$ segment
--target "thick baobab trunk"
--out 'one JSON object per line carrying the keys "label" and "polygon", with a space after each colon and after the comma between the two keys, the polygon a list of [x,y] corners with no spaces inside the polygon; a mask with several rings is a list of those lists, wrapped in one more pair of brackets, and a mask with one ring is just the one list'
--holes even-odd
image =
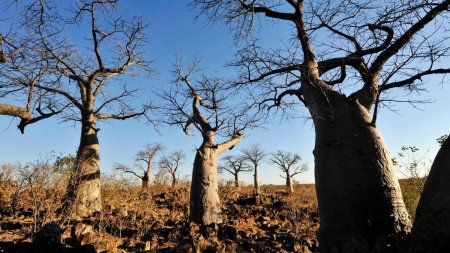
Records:
{"label": "thick baobab trunk", "polygon": [[240,188],[239,180],[239,176],[237,172],[234,176],[235,177],[234,180],[234,184],[236,188]]}
{"label": "thick baobab trunk", "polygon": [[74,170],[73,174],[69,183],[67,195],[65,199],[67,210],[70,214],[81,217],[85,217],[90,215],[97,211],[101,211],[102,207],[101,204],[100,161],[99,144],[97,136],[98,130],[96,126],[96,121],[93,115],[83,116],[82,129],[81,133],[80,144],[77,153]]}
{"label": "thick baobab trunk", "polygon": [[217,148],[209,142],[204,142],[201,147],[197,150],[194,162],[191,187],[190,200],[190,220],[198,224],[206,225],[213,223],[222,223],[220,200],[218,190],[218,182],[217,169],[218,155]]}
{"label": "thick baobab trunk", "polygon": [[289,173],[286,173],[286,186],[288,193],[294,193],[294,189],[291,181],[291,177],[290,177]]}
{"label": "thick baobab trunk", "polygon": [[255,194],[258,195],[260,194],[260,189],[258,177],[258,170],[257,166],[255,166],[254,171],[254,186]]}
{"label": "thick baobab trunk", "polygon": [[309,86],[303,86],[304,97],[312,115],[316,134],[316,140],[314,153],[315,159],[315,178],[321,224],[318,237],[322,253],[331,252],[350,252],[352,241],[365,242],[373,246],[379,239],[401,235],[410,231],[411,225],[390,155],[377,128],[371,125],[370,116],[366,109],[350,99],[333,91],[319,91]]}
{"label": "thick baobab trunk", "polygon": [[450,138],[447,138],[437,154],[433,163],[422,193],[417,209],[413,230],[413,234],[418,243],[421,244],[429,250],[430,246],[434,247],[432,252],[444,252],[449,249],[450,245],[450,158]]}

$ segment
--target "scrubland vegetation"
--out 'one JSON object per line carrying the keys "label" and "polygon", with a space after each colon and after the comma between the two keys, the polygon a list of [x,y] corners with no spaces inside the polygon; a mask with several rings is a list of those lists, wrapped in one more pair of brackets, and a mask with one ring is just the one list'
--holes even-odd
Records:
{"label": "scrubland vegetation", "polygon": [[[143,188],[140,182],[126,177],[106,175],[102,176],[102,211],[81,219],[73,219],[61,216],[60,209],[68,178],[68,170],[61,171],[48,162],[38,162],[33,164],[23,165],[2,164],[0,174],[0,225],[0,251],[6,252],[182,252],[318,252],[318,242],[316,236],[320,223],[314,185],[294,185],[295,190],[290,195],[286,186],[262,185],[260,195],[256,195],[252,185],[241,185],[238,189],[232,180],[220,182],[220,193],[223,224],[197,225],[189,221],[189,197],[190,181],[183,177],[173,189],[169,176],[156,177],[148,188]],[[409,213],[414,213],[424,179],[400,181]],[[390,252],[396,252],[391,247]]]}
{"label": "scrubland vegetation", "polygon": [[[190,181],[182,178],[174,189],[167,178],[153,182],[148,189],[143,189],[139,183],[130,179],[107,176],[102,176],[102,199],[103,211],[81,219],[68,219],[58,214],[60,203],[68,178],[64,173],[54,172],[51,167],[32,167],[38,172],[32,175],[19,173],[16,166],[4,165],[1,172],[1,217],[0,250],[7,252],[84,252],[107,250],[111,252],[137,252],[147,250],[152,252],[255,252],[262,250],[270,252],[317,252],[317,240],[315,236],[319,225],[314,185],[295,185],[295,193],[290,195],[286,193],[285,186],[262,186],[260,196],[254,196],[253,186],[241,186],[239,191],[231,181],[223,181],[220,185],[220,196],[222,200],[223,223],[200,226],[189,221],[189,197]],[[87,231],[82,231],[81,226]]]}
{"label": "scrubland vegetation", "polygon": [[[21,134],[34,124],[52,117],[64,122],[76,122],[80,136],[76,154],[55,160],[44,157],[35,163],[2,164],[0,177],[1,197],[0,250],[22,252],[113,252],[117,251],[178,252],[375,252],[441,252],[450,248],[450,138],[446,135],[437,139],[441,146],[434,160],[425,161],[417,157],[417,147],[404,147],[394,159],[378,127],[381,109],[390,109],[394,103],[403,102],[414,106],[428,102],[422,95],[428,81],[445,84],[449,73],[449,0],[412,1],[292,0],[188,0],[193,16],[211,23],[226,25],[234,36],[233,59],[227,63],[227,71],[210,71],[195,56],[188,60],[174,56],[171,77],[146,91],[134,85],[134,78],[152,78],[154,61],[147,46],[149,25],[144,22],[145,9],[131,15],[122,9],[120,0],[7,0],[0,33],[0,116],[16,117]],[[185,147],[160,160],[160,170],[173,176],[169,184],[163,174],[153,174],[152,160],[163,148],[157,143],[136,154],[137,167],[117,163],[114,169],[138,177],[139,183],[105,174],[105,169],[100,167],[100,122],[138,118],[157,128],[170,126],[187,135],[194,133],[197,142],[190,180],[178,180],[176,170],[184,158]],[[264,128],[275,112],[287,118],[301,116],[296,109],[301,106],[314,127],[315,143],[313,148],[315,185],[295,185],[292,177],[307,170],[298,154],[291,150],[268,153],[263,150],[265,143],[242,149],[239,156],[225,155],[257,128]],[[279,169],[286,180],[286,187],[259,185],[260,163],[268,161]],[[291,31],[277,43],[270,41],[270,46],[260,40],[281,24]],[[253,171],[253,186],[240,185],[238,173],[244,171]],[[235,183],[218,183],[218,169],[234,174]],[[398,182],[397,171],[413,178]]]}

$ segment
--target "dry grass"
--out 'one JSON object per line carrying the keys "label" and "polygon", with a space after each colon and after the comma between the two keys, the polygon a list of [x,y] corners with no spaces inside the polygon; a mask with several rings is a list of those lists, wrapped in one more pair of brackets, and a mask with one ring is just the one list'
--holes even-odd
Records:
{"label": "dry grass", "polygon": [[[262,186],[262,195],[256,199],[251,186],[244,186],[239,190],[227,185],[221,185],[220,191],[223,201],[222,206],[225,223],[212,228],[197,226],[188,222],[189,200],[189,182],[185,180],[179,183],[177,188],[173,189],[167,184],[161,183],[155,184],[146,191],[142,191],[140,186],[134,182],[105,175],[102,179],[102,191],[103,211],[81,222],[91,225],[96,233],[103,238],[115,238],[121,250],[132,252],[147,249],[162,251],[180,250],[189,248],[200,249],[214,248],[224,250],[240,251],[246,248],[272,249],[278,252],[298,250],[303,247],[317,249],[317,243],[315,236],[318,226],[317,204],[313,185],[295,185],[295,194],[287,195],[282,186]],[[1,216],[0,249],[22,246],[23,252],[36,252],[26,250],[27,242],[31,248],[39,249],[30,243],[39,236],[38,231],[46,224],[60,221],[57,211],[68,177],[59,173],[49,173],[44,181],[37,180],[33,186],[19,183],[20,177],[1,178]],[[75,246],[71,241],[63,241],[59,250],[68,250]],[[76,223],[81,221],[71,221],[62,225],[62,229]]]}
{"label": "dry grass", "polygon": [[[110,238],[124,252],[135,252],[146,249],[158,252],[209,250],[220,252],[264,251],[271,252],[317,252],[318,246],[316,236],[319,226],[318,210],[314,185],[296,185],[294,194],[287,194],[285,186],[271,185],[262,185],[260,197],[254,197],[252,186],[242,186],[239,190],[227,183],[221,183],[220,188],[224,224],[200,227],[188,222],[190,181],[184,180],[173,190],[168,183],[158,182],[144,192],[136,182],[105,175],[102,179],[102,189],[103,211],[81,222],[91,225],[100,238]],[[22,252],[39,252],[31,241],[39,236],[37,232],[47,224],[61,220],[57,213],[61,198],[64,193],[68,176],[60,173],[35,173],[31,179],[27,173],[7,176],[4,172],[0,177],[0,242],[0,250],[23,246]],[[401,180],[401,185],[407,208],[413,218],[424,180]],[[63,241],[59,250],[69,250],[75,246],[71,241]],[[62,225],[63,229],[80,221],[72,221]],[[24,243],[28,243],[31,250],[27,251]]]}

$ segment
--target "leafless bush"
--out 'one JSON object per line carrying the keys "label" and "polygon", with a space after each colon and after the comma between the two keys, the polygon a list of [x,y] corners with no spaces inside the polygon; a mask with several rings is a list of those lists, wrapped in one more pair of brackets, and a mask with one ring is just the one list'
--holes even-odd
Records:
{"label": "leafless bush", "polygon": [[32,231],[36,232],[45,224],[55,218],[56,211],[60,206],[60,201],[63,194],[67,181],[67,176],[58,172],[54,171],[52,154],[42,156],[34,162],[30,162],[24,165],[20,164],[3,164],[0,166],[1,196],[2,205],[6,211],[14,216],[22,216],[26,217],[31,216],[33,225]]}

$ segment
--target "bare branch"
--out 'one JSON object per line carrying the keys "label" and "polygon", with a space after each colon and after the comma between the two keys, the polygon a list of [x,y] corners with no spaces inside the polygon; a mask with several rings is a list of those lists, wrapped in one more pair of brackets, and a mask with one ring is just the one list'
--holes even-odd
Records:
{"label": "bare branch", "polygon": [[229,149],[231,149],[239,142],[244,138],[244,135],[240,134],[238,134],[232,138],[231,139],[217,145],[217,152],[220,154]]}
{"label": "bare branch", "polygon": [[429,11],[421,18],[415,23],[388,47],[376,58],[370,68],[371,72],[375,74],[379,73],[385,63],[403,47],[412,40],[413,36],[420,31],[430,22],[434,20],[434,18],[442,12],[447,11],[450,5],[450,1],[447,0],[437,5]]}
{"label": "bare branch", "polygon": [[270,161],[272,163],[278,166],[288,177],[292,177],[296,175],[304,172],[309,169],[305,166],[307,165],[299,166],[298,164],[301,160],[301,159],[300,155],[289,152],[287,152],[279,150],[271,156]]}
{"label": "bare branch", "polygon": [[420,80],[421,81],[424,76],[436,74],[446,74],[450,73],[450,69],[445,69],[439,68],[441,69],[432,69],[421,72],[414,75],[408,78],[403,80],[390,83],[380,86],[380,91],[388,90],[389,89],[393,88],[406,86],[411,85],[416,81]]}
{"label": "bare branch", "polygon": [[115,163],[114,166],[115,169],[118,170],[123,171],[123,172],[132,174],[140,179],[144,178],[142,177],[144,176],[139,175],[134,171],[132,170],[127,166],[123,164],[117,163]]}

